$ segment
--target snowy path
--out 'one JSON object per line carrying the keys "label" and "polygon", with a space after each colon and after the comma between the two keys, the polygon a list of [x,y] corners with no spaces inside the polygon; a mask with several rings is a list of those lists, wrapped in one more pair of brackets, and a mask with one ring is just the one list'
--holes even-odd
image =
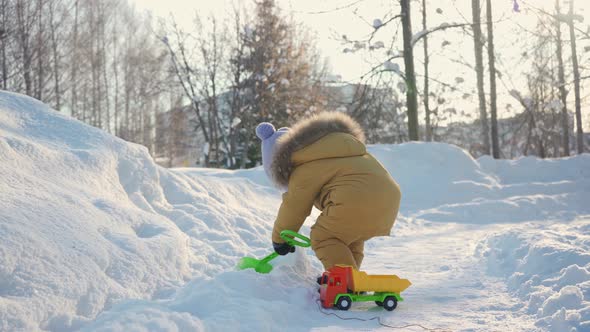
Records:
{"label": "snowy path", "polygon": [[[487,276],[483,265],[474,255],[476,247],[485,236],[491,232],[507,226],[495,226],[435,225],[429,224],[427,234],[421,235],[424,226],[416,226],[413,232],[402,237],[385,238],[374,241],[371,246],[375,247],[366,259],[365,270],[381,273],[404,270],[404,277],[410,278],[413,284],[405,293],[406,301],[401,303],[391,317],[383,319],[386,324],[396,326],[419,323],[428,328],[435,328],[453,331],[461,330],[496,331],[518,331],[535,330],[534,323],[530,316],[515,312],[515,308],[523,306],[507,292],[505,283],[501,280]],[[383,265],[387,261],[394,262]],[[423,330],[415,327],[416,331]]]}

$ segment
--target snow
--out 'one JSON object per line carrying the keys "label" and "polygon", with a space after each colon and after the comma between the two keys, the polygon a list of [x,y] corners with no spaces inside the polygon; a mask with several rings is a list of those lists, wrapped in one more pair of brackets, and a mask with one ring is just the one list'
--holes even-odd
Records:
{"label": "snow", "polygon": [[411,43],[413,45],[421,38],[428,33],[429,33],[429,30],[427,29],[423,30],[422,30],[416,33],[412,36]]}
{"label": "snow", "polygon": [[590,225],[587,221],[576,221],[566,224],[526,224],[508,231],[490,235],[488,239],[480,244],[478,253],[487,264],[489,274],[507,277],[509,289],[521,299],[524,310],[538,319],[537,325],[556,332],[569,330],[584,331],[590,327],[590,305],[588,301],[590,293]]}
{"label": "snow", "polygon": [[233,118],[233,119],[231,123],[231,128],[235,128],[242,122],[241,118],[237,117]]}
{"label": "snow", "polygon": [[[455,25],[458,23],[453,23],[443,22],[438,26],[433,28],[427,29],[422,30],[416,33],[412,36],[411,43],[413,45],[420,39],[425,35],[435,31],[438,30],[445,29],[451,27],[451,25]],[[444,43],[443,46],[445,46]]]}
{"label": "snow", "polygon": [[395,58],[399,58],[402,57],[401,52],[397,52],[393,50],[389,49],[391,50],[387,50],[386,55],[390,57],[391,59]]}
{"label": "snow", "polygon": [[373,50],[380,49],[385,47],[385,45],[383,41],[378,41],[374,43],[370,46],[370,50]]}
{"label": "snow", "polygon": [[392,71],[396,73],[400,73],[400,68],[398,64],[390,61],[386,61],[384,64],[385,69],[388,71]]}
{"label": "snow", "polygon": [[[406,299],[391,313],[368,303],[354,304],[349,312],[320,309],[315,279],[321,272],[321,265],[309,249],[298,248],[295,253],[275,259],[272,273],[265,275],[234,269],[238,260],[245,256],[262,257],[271,252],[270,237],[273,219],[280,203],[280,192],[271,186],[261,167],[237,171],[186,168],[168,169],[157,166],[144,147],[124,141],[54,111],[31,98],[0,91],[0,307],[0,331],[221,331],[380,330],[390,326],[413,332],[428,329],[460,331],[590,331],[590,155],[544,160],[529,157],[516,160],[473,159],[467,152],[449,144],[416,142],[397,145],[373,145],[368,148],[398,180],[403,192],[402,210],[390,237],[375,238],[366,244],[363,270],[377,274],[393,273],[412,281],[413,285],[401,295]],[[307,235],[319,211],[314,211],[300,232]]]}
{"label": "snow", "polygon": [[561,112],[563,107],[563,103],[558,99],[554,100],[553,100],[545,104],[544,107],[551,110],[556,113]]}
{"label": "snow", "polygon": [[244,30],[245,36],[248,39],[250,39],[254,37],[254,30],[253,28],[249,26],[245,26]]}
{"label": "snow", "polygon": [[383,24],[382,20],[380,19],[374,19],[373,22],[373,28],[375,29],[379,29]]}

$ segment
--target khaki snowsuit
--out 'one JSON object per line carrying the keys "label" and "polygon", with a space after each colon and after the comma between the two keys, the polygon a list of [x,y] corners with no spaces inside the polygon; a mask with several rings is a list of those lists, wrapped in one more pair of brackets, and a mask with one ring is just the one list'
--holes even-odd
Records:
{"label": "khaki snowsuit", "polygon": [[322,211],[311,231],[312,248],[326,270],[336,264],[350,265],[359,270],[363,258],[364,242],[372,237],[389,235],[400,206],[401,193],[398,185],[383,166],[371,155],[367,152],[364,143],[364,135],[359,125],[348,116],[341,113],[322,113],[297,124],[286,134],[278,139],[271,169],[273,179],[278,185],[289,188],[284,197],[274,225],[272,238],[274,242],[280,243],[284,242],[279,235],[282,230],[298,231],[314,206]]}

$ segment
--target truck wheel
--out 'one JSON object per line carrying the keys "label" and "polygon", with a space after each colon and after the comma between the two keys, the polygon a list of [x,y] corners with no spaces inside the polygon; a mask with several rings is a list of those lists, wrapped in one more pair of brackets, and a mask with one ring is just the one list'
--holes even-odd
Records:
{"label": "truck wheel", "polygon": [[381,306],[383,306],[383,302],[379,301],[375,301],[376,305]]}
{"label": "truck wheel", "polygon": [[397,299],[393,296],[388,296],[384,299],[383,304],[383,306],[386,310],[390,311],[394,310],[397,306]]}
{"label": "truck wheel", "polygon": [[341,296],[338,300],[336,304],[336,305],[338,309],[346,311],[347,310],[351,307],[352,303],[352,299],[348,296]]}

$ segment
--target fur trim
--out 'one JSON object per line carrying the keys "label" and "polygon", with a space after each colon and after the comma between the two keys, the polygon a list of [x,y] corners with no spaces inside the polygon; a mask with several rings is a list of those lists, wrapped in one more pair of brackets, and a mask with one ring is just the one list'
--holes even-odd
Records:
{"label": "fur trim", "polygon": [[364,143],[365,139],[364,132],[358,123],[348,115],[340,112],[322,112],[302,120],[297,123],[285,134],[277,140],[273,159],[270,170],[272,176],[272,180],[281,187],[287,187],[290,176],[294,168],[291,158],[293,153],[315,142],[325,136],[329,134],[338,132],[347,133],[355,137],[360,141]]}

